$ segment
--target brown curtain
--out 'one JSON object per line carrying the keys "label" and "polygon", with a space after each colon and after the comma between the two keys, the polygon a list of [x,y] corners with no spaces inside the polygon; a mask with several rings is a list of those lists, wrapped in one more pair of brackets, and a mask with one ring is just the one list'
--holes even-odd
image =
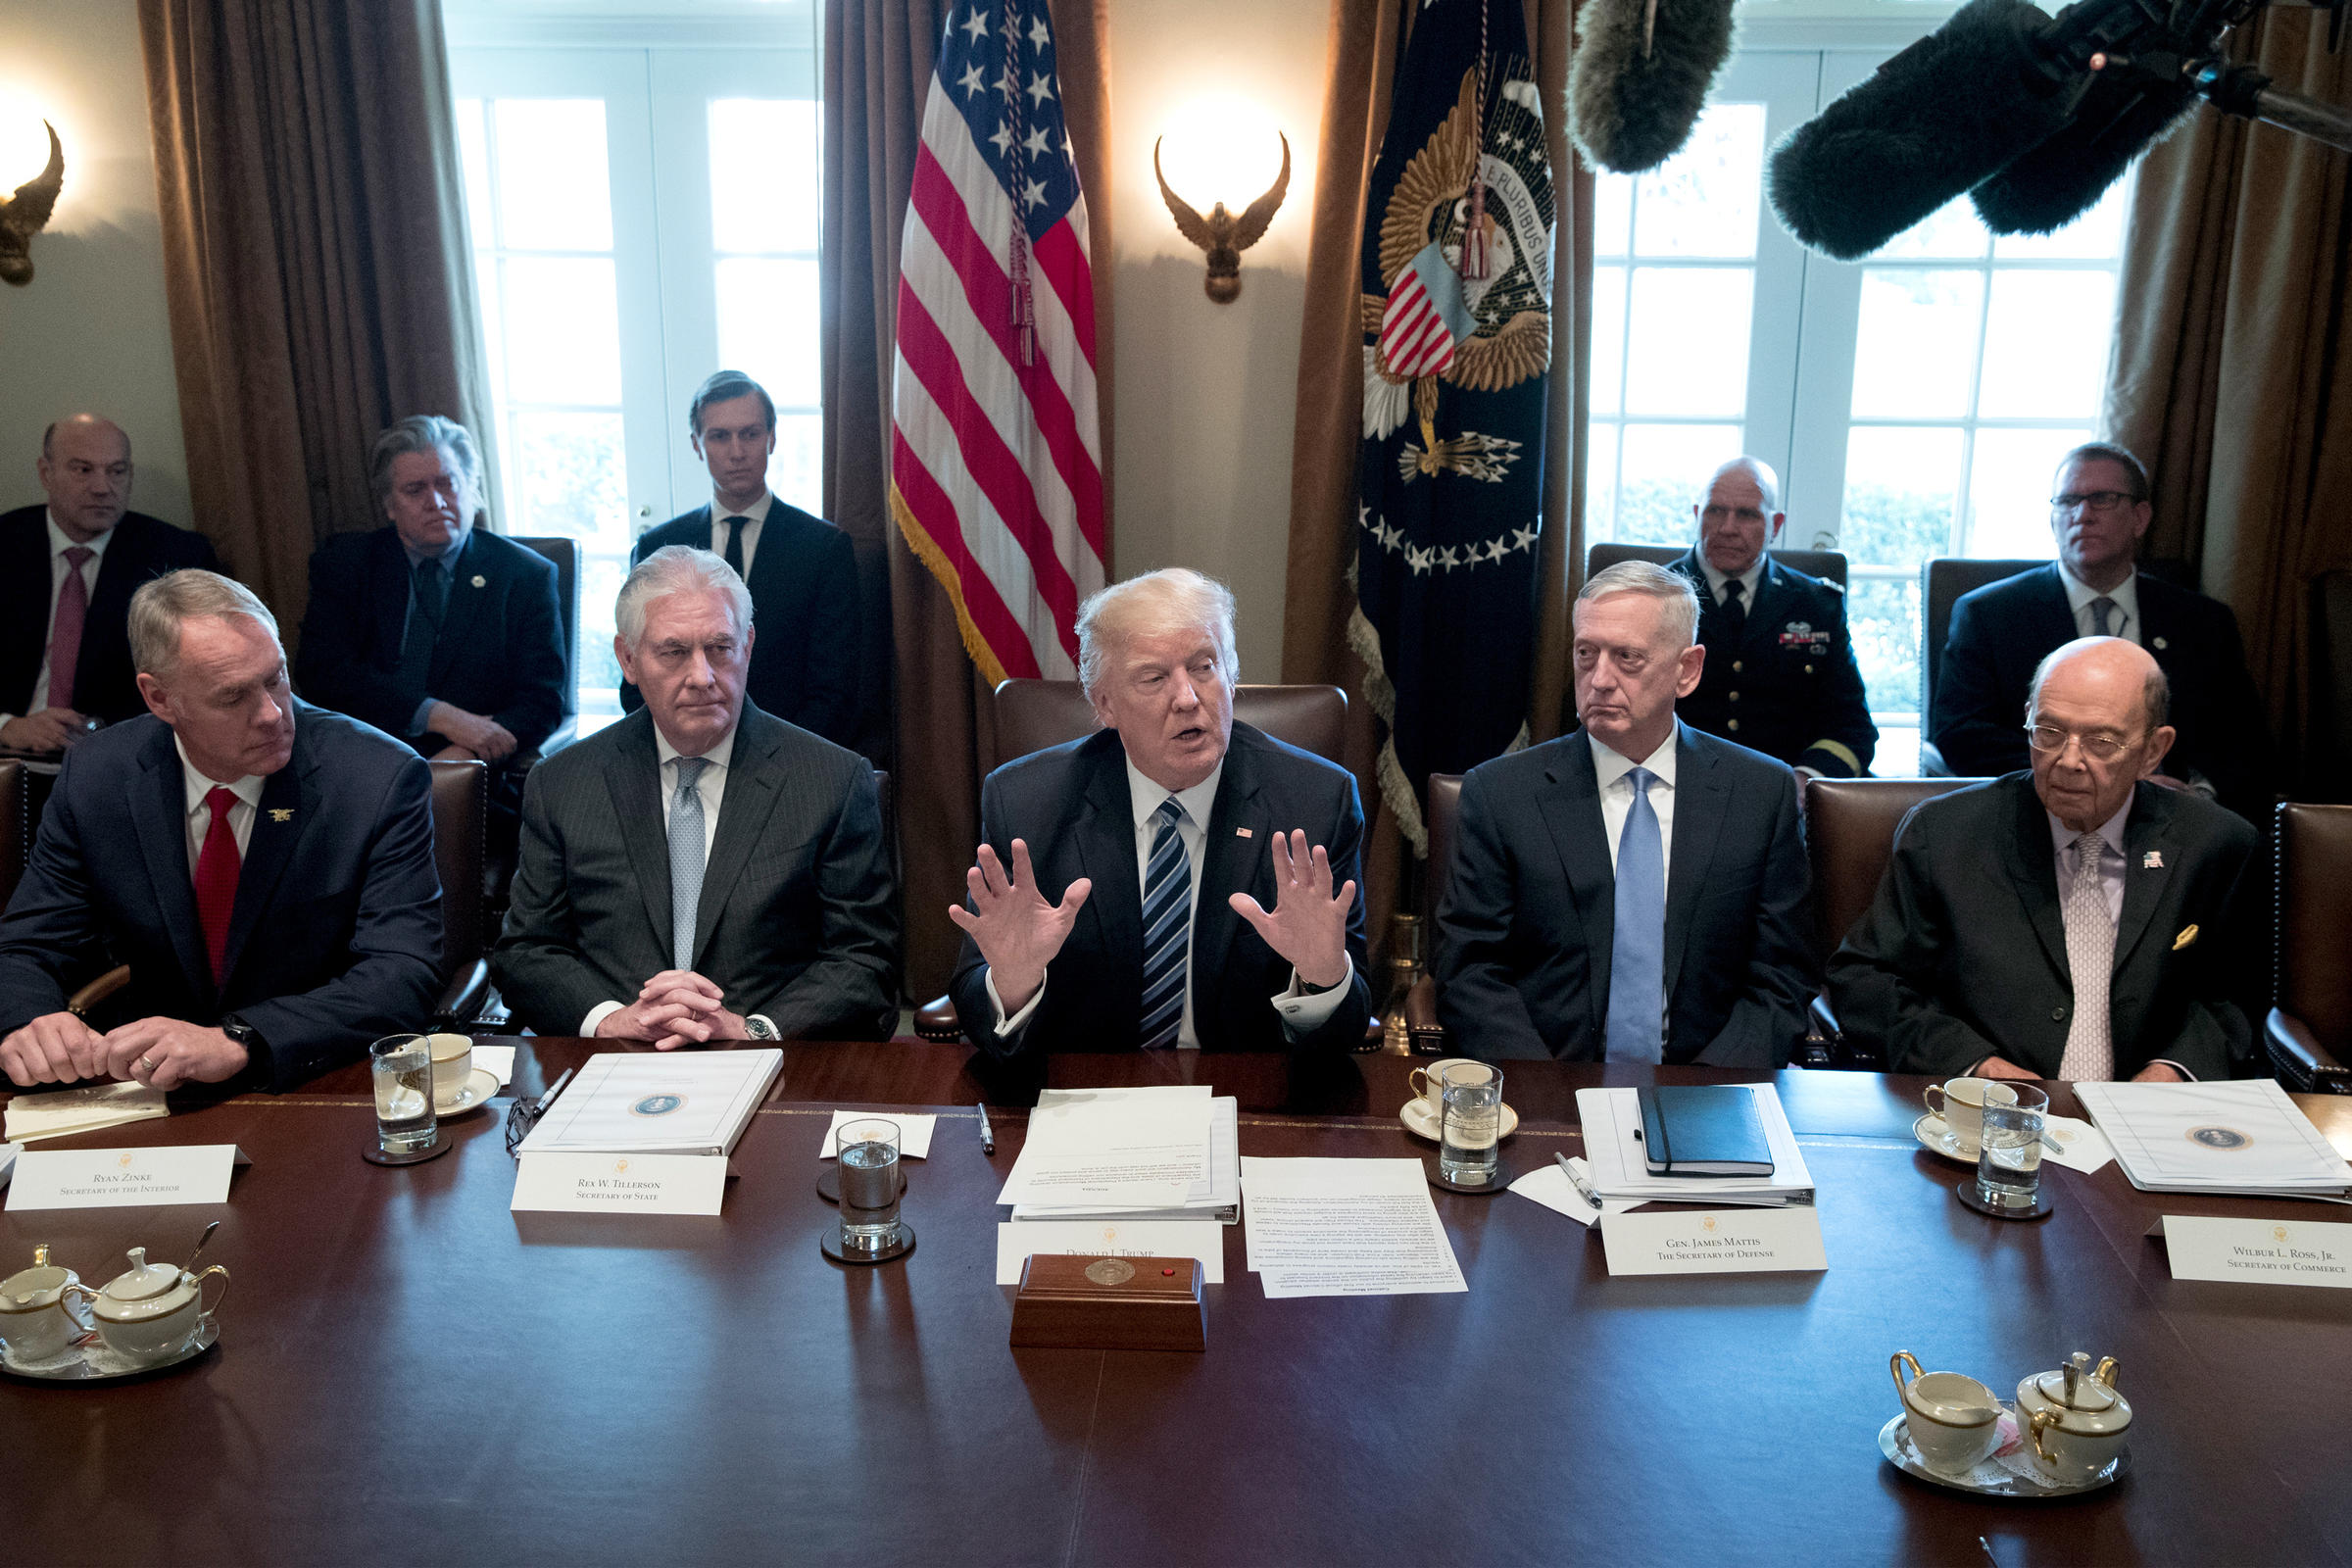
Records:
{"label": "brown curtain", "polygon": [[[1365,668],[1347,644],[1346,629],[1355,597],[1348,578],[1356,548],[1356,470],[1361,431],[1362,339],[1358,272],[1368,183],[1387,125],[1392,84],[1419,0],[1333,0],[1319,173],[1312,214],[1294,446],[1283,669],[1284,681],[1340,684],[1349,692],[1353,746],[1368,766],[1373,719],[1365,694]],[[1584,549],[1585,419],[1590,374],[1592,175],[1569,151],[1565,133],[1565,94],[1574,0],[1527,0],[1525,9],[1554,173],[1555,239],[1539,617],[1529,717],[1531,735],[1539,741],[1559,735],[1572,712],[1567,680],[1568,610]],[[1370,817],[1365,880],[1376,948],[1382,944],[1391,912],[1410,906],[1402,892],[1408,849],[1376,790],[1364,803]]]}
{"label": "brown curtain", "polygon": [[[823,502],[828,515],[853,536],[866,571],[868,624],[886,629],[896,732],[891,752],[899,816],[908,993],[920,1002],[944,992],[961,937],[945,912],[963,893],[963,876],[978,839],[978,782],[989,740],[989,696],[962,644],[956,613],[943,588],[899,537],[887,509],[891,373],[901,240],[921,119],[946,10],[937,0],[826,0],[823,21],[823,220],[821,370],[824,392]],[[1110,476],[1111,300],[1106,0],[1051,0],[1064,113],[1087,200],[1097,311],[1099,411],[1105,479]]]}
{"label": "brown curtain", "polygon": [[[2104,419],[2111,435],[2145,461],[2153,478],[2155,519],[2146,553],[2194,563],[2205,590],[2232,606],[2245,635],[2248,659],[2292,770],[2306,756],[2305,671],[2311,644],[2307,584],[2320,570],[2352,566],[2352,530],[2343,519],[2352,485],[2352,354],[2346,353],[2347,289],[2352,287],[2352,213],[2347,213],[2347,156],[2293,134],[2198,108],[2183,128],[2146,157],[2137,173],[2120,290],[2120,317]],[[2257,67],[2279,87],[2340,106],[2352,105],[2352,57],[2327,51],[2323,14],[2278,8],[2233,37],[2231,57]]]}
{"label": "brown curtain", "polygon": [[171,322],[196,524],[216,541],[229,568],[272,606],[290,636],[306,605],[308,556],[325,534],[376,521],[366,471],[373,436],[395,418],[430,412],[461,419],[487,448],[487,421],[439,0],[139,0]]}

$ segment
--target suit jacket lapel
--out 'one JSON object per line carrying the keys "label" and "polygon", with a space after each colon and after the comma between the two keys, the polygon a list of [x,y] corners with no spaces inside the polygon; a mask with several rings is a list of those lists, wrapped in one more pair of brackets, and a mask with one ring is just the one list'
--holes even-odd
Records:
{"label": "suit jacket lapel", "polygon": [[[2181,852],[2172,833],[2173,813],[2162,787],[2143,783],[2135,786],[2134,808],[2126,824],[2124,899],[2116,935],[2113,972],[2120,972],[2148,929],[2153,913],[2168,887],[2171,870],[2181,863]],[[2146,863],[2151,853],[2158,858],[2154,866]]]}
{"label": "suit jacket lapel", "polygon": [[1104,970],[1104,991],[1111,996],[1132,999],[1116,1026],[1132,1032],[1138,1027],[1133,1004],[1140,1002],[1142,983],[1141,889],[1132,801],[1125,773],[1123,750],[1113,734],[1096,760],[1082,796],[1074,835],[1082,874],[1092,879],[1093,890],[1080,918],[1097,921],[1097,937]]}
{"label": "suit jacket lapel", "polygon": [[2041,569],[2042,580],[2034,612],[2037,623],[2034,646],[2055,647],[2076,639],[2080,634],[2074,612],[2057,565],[2053,564]]}
{"label": "suit jacket lapel", "polygon": [[[473,536],[469,534],[465,552],[451,564],[440,636],[436,643],[429,675],[429,690],[444,690],[456,668],[472,656],[475,628],[487,626],[491,620],[487,608],[492,601],[497,578],[487,575],[481,562],[488,552],[475,550]],[[471,586],[477,576],[485,578],[483,588]]]}
{"label": "suit jacket lapel", "polygon": [[2003,837],[2002,856],[2016,892],[2054,970],[2072,983],[2057,878],[2056,860],[2050,838],[2048,815],[2028,780],[2005,786],[2017,797],[2018,831]]}
{"label": "suit jacket lapel", "polygon": [[1694,911],[1708,879],[1726,812],[1728,788],[1716,772],[1714,758],[1696,749],[1690,734],[1678,721],[1677,757],[1678,774],[1674,795],[1676,820],[1668,874],[1663,979],[1667,996],[1673,997]]}
{"label": "suit jacket lapel", "polygon": [[724,792],[698,905],[694,942],[694,961],[699,964],[745,863],[763,835],[779,797],[782,771],[771,762],[782,734],[776,720],[746,702],[726,772]]}
{"label": "suit jacket lapel", "polygon": [[[1222,1036],[1222,1003],[1230,993],[1221,980],[1230,951],[1244,923],[1228,902],[1232,892],[1249,892],[1269,907],[1270,888],[1260,886],[1260,871],[1270,866],[1269,825],[1261,803],[1251,743],[1237,724],[1205,831],[1200,886],[1196,891],[1190,976],[1197,1033],[1203,1048],[1210,1047],[1209,1019],[1217,1018]],[[1263,1005],[1261,999],[1243,997],[1242,1005]]]}
{"label": "suit jacket lapel", "polygon": [[1590,736],[1581,731],[1574,735],[1551,770],[1540,806],[1562,867],[1568,891],[1584,931],[1592,977],[1589,993],[1592,1011],[1591,1026],[1596,1037],[1606,1028],[1608,981],[1613,951],[1614,878],[1593,769]]}
{"label": "suit jacket lapel", "polygon": [[214,983],[193,892],[193,876],[187,849],[184,778],[170,727],[159,727],[156,738],[144,748],[139,769],[125,780],[126,802],[161,914],[192,995],[212,996]]}
{"label": "suit jacket lapel", "polygon": [[304,741],[298,717],[296,750],[289,765],[266,779],[261,801],[256,810],[242,861],[224,956],[223,977],[233,977],[246,942],[272,898],[301,838],[323,808],[312,775],[316,760]]}
{"label": "suit jacket lapel", "polygon": [[619,829],[656,939],[657,952],[671,954],[673,943],[670,880],[659,760],[651,715],[642,710],[622,723],[632,727],[605,766],[606,780]]}
{"label": "suit jacket lapel", "polygon": [[388,526],[369,536],[369,548],[364,587],[373,616],[375,653],[383,667],[397,669],[405,641],[411,578],[410,564],[396,532]]}

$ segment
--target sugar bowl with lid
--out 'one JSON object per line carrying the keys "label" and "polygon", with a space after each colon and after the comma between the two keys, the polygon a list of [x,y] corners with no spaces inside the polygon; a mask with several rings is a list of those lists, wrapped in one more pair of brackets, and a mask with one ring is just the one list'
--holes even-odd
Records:
{"label": "sugar bowl with lid", "polygon": [[2097,1480],[2122,1450],[2133,1415],[2129,1401],[2116,1390],[2118,1362],[2107,1356],[2092,1370],[2087,1352],[2077,1351],[2059,1368],[2028,1376],[2017,1386],[2016,1408],[2021,1426],[2029,1430],[2035,1467],[2059,1482],[2077,1486]]}
{"label": "sugar bowl with lid", "polygon": [[75,1283],[67,1290],[88,1298],[101,1339],[117,1354],[135,1361],[159,1360],[180,1350],[198,1331],[202,1315],[218,1307],[220,1296],[207,1307],[202,1298],[202,1283],[217,1274],[226,1286],[228,1270],[217,1263],[195,1273],[177,1264],[148,1262],[144,1247],[133,1247],[126,1253],[130,1266],[95,1294]]}

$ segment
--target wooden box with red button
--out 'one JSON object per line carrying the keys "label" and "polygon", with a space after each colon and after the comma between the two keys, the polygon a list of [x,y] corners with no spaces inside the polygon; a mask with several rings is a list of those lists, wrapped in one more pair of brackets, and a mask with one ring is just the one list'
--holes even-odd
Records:
{"label": "wooden box with red button", "polygon": [[1014,1303],[1010,1339],[1013,1348],[1066,1348],[1201,1351],[1206,1348],[1202,1267],[1197,1258],[1126,1257],[1038,1253],[1027,1259]]}

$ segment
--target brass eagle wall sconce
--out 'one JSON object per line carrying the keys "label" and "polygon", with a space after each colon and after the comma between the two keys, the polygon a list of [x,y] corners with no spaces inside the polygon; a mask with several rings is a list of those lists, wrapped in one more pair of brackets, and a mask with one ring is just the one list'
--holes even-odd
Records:
{"label": "brass eagle wall sconce", "polygon": [[1205,218],[1170,188],[1160,168],[1160,138],[1154,142],[1154,170],[1161,193],[1181,234],[1205,252],[1207,269],[1203,289],[1209,299],[1220,304],[1233,302],[1242,290],[1239,275],[1240,253],[1261,239],[1285,197],[1291,173],[1291,154],[1286,135],[1280,134],[1283,153],[1281,170],[1273,185],[1236,217],[1220,200]]}
{"label": "brass eagle wall sconce", "polygon": [[49,158],[41,173],[18,186],[13,196],[0,202],[0,281],[19,286],[28,284],[35,272],[28,249],[31,236],[46,226],[62,189],[64,170],[63,149],[53,125],[44,122],[49,142]]}

